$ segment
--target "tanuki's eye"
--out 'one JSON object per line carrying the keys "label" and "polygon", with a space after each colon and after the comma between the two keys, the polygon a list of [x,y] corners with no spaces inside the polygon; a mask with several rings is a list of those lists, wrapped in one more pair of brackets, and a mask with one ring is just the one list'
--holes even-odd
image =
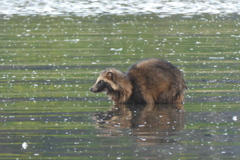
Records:
{"label": "tanuki's eye", "polygon": [[105,81],[101,80],[97,83],[103,83]]}

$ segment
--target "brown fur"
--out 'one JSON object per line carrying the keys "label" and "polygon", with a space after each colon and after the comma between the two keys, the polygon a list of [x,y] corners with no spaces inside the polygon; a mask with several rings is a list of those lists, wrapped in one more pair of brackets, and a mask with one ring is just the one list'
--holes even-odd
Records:
{"label": "brown fur", "polygon": [[[184,91],[186,88],[184,80],[182,75],[180,71],[174,66],[170,63],[166,61],[158,59],[150,59],[141,61],[131,66],[126,73],[124,73],[115,69],[107,69],[101,72],[99,77],[96,82],[90,90],[93,92],[105,92],[116,104],[123,103],[143,104],[165,103],[182,103],[184,98]],[[101,87],[105,89],[99,91],[100,81],[105,83],[103,87]]]}

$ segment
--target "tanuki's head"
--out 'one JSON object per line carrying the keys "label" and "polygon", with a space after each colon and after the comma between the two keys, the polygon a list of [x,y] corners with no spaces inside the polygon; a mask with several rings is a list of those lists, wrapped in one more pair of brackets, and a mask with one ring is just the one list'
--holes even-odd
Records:
{"label": "tanuki's head", "polygon": [[115,91],[119,89],[118,82],[117,78],[118,79],[124,76],[124,75],[125,74],[120,71],[113,69],[108,69],[101,71],[99,76],[96,82],[90,89],[90,91],[94,93],[101,92],[105,92],[107,94],[115,90]]}
{"label": "tanuki's head", "polygon": [[124,73],[118,70],[114,69],[107,69],[105,70],[100,72],[100,74],[96,82],[90,89],[91,92],[96,93],[100,92],[104,92],[113,100],[115,104],[118,103],[123,103],[127,101],[132,93],[132,87],[131,83],[127,77]]}

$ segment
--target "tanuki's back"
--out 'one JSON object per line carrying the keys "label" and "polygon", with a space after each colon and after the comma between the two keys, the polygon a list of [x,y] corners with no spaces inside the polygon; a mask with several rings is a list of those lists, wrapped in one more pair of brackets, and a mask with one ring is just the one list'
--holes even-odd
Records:
{"label": "tanuki's back", "polygon": [[147,103],[183,103],[183,97],[184,91],[186,88],[185,83],[183,77],[181,73],[175,66],[168,62],[163,60],[155,59],[148,59],[150,60],[141,61],[133,65],[129,68],[127,73],[126,73],[133,86],[132,102],[133,101],[141,102],[142,98]]}

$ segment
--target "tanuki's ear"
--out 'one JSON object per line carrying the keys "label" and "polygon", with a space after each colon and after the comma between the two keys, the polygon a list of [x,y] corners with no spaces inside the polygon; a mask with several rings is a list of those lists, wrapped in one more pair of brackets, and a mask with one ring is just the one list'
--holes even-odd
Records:
{"label": "tanuki's ear", "polygon": [[106,74],[108,79],[112,80],[113,82],[114,80],[114,73],[109,71],[110,72],[106,72],[108,73]]}

